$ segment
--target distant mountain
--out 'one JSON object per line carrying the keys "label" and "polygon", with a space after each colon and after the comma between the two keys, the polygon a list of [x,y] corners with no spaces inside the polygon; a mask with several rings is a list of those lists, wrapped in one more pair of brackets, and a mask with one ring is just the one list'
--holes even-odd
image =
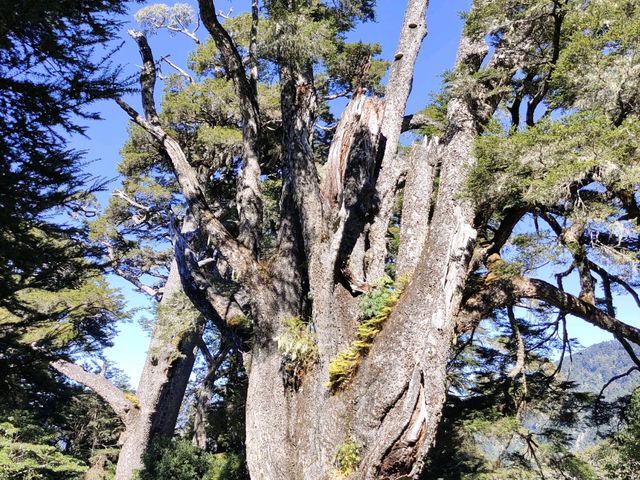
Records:
{"label": "distant mountain", "polygon": [[[627,353],[618,341],[609,341],[593,345],[573,355],[572,361],[566,357],[561,370],[567,379],[576,383],[576,391],[588,392],[599,394],[605,384],[614,377],[625,373],[635,365]],[[601,438],[598,434],[605,434],[609,431],[616,431],[619,426],[615,417],[608,426],[597,427],[589,425],[576,425],[567,432],[572,434],[575,440],[571,450],[578,451],[596,444]],[[636,371],[613,382],[604,391],[604,400],[612,402],[620,398],[631,394],[635,388],[640,387],[640,373]],[[635,346],[634,350],[640,357],[640,347]]]}
{"label": "distant mountain", "polygon": [[[634,364],[627,353],[618,341],[609,341],[595,344],[573,355],[573,361],[566,357],[562,370],[567,379],[575,382],[579,385],[577,390],[595,393],[599,393],[604,385],[612,378],[628,371]],[[636,371],[630,375],[615,381],[605,391],[605,399],[611,401],[631,393],[636,387],[640,386],[640,373]],[[635,346],[635,351],[640,357],[640,347]]]}

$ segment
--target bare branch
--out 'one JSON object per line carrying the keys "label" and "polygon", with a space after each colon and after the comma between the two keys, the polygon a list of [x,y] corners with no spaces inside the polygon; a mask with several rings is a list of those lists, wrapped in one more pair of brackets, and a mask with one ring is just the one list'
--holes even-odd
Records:
{"label": "bare branch", "polygon": [[597,397],[596,401],[596,405],[598,405],[604,395],[605,390],[613,383],[616,381],[628,376],[634,372],[640,371],[640,367],[634,366],[629,368],[626,372],[615,376],[609,379],[604,385],[600,391]]}
{"label": "bare branch", "polygon": [[50,363],[51,367],[58,371],[70,379],[91,389],[110,405],[113,410],[126,425],[130,422],[130,414],[136,408],[125,396],[125,392],[115,386],[102,375],[98,375],[88,372],[74,363],[63,360],[57,360]]}
{"label": "bare branch", "polygon": [[636,290],[630,285],[620,277],[615,275],[608,272],[603,268],[595,263],[590,261],[589,263],[589,267],[604,279],[608,279],[609,281],[617,284],[624,288],[634,300],[637,306],[640,308],[640,296]]}
{"label": "bare branch", "polygon": [[525,361],[525,344],[516,320],[512,305],[507,305],[507,312],[514,339],[516,343],[516,362],[513,368],[508,372],[507,376],[510,378],[516,378],[520,373],[524,375]]}
{"label": "bare branch", "polygon": [[429,126],[434,127],[440,131],[444,129],[444,125],[436,121],[431,119],[427,116],[420,113],[405,115],[402,120],[401,132],[405,132],[422,128]]}
{"label": "bare branch", "polygon": [[142,103],[146,119],[154,126],[160,124],[155,104],[154,95],[156,76],[156,68],[151,49],[144,34],[131,28],[128,33],[137,43],[143,62],[143,67],[140,76]]}
{"label": "bare branch", "polygon": [[161,57],[160,61],[163,61],[173,68],[177,71],[184,77],[192,84],[194,83],[194,80],[192,76],[187,72],[176,64],[169,60],[169,55],[168,55]]}
{"label": "bare branch", "polygon": [[324,100],[329,101],[348,96],[351,94],[351,91],[347,90],[333,94],[324,95],[323,98]]}
{"label": "bare branch", "polygon": [[533,298],[542,300],[568,313],[584,320],[591,324],[611,333],[640,345],[640,329],[625,323],[609,315],[592,304],[565,292],[543,280],[523,277],[513,277],[515,278],[498,280],[502,287],[506,287],[505,291],[517,298]]}
{"label": "bare branch", "polygon": [[254,92],[257,92],[258,73],[257,43],[259,16],[259,7],[258,0],[252,0],[252,21],[250,34],[249,53],[250,75],[250,81]]}
{"label": "bare branch", "polygon": [[128,114],[133,121],[143,128],[161,144],[171,161],[177,180],[188,203],[198,214],[210,239],[220,250],[234,270],[240,279],[250,276],[255,280],[258,275],[254,275],[256,268],[253,252],[234,239],[222,224],[214,215],[200,186],[197,174],[189,163],[185,154],[178,142],[164,131],[160,124],[156,114],[155,104],[153,98],[153,90],[155,83],[155,65],[150,47],[145,36],[139,32],[132,33],[138,44],[145,67],[141,76],[142,97],[146,118],[142,117],[136,110],[121,99],[115,99],[121,108]]}
{"label": "bare branch", "polygon": [[639,369],[640,367],[640,360],[632,347],[626,339],[621,337],[617,337],[618,340],[621,344],[631,359],[635,364]]}

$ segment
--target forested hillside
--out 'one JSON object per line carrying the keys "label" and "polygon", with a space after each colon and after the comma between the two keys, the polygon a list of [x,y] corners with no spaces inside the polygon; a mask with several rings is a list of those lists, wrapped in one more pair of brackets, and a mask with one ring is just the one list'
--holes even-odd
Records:
{"label": "forested hillside", "polygon": [[[599,393],[611,379],[627,372],[634,367],[634,363],[621,345],[613,340],[596,344],[584,349],[573,355],[572,361],[566,365],[564,372],[567,378],[576,383],[579,389],[594,393]],[[602,392],[606,399],[616,399],[626,395],[630,395],[640,384],[640,372],[633,371],[628,375],[614,381]],[[636,355],[640,355],[640,350],[635,346]]]}
{"label": "forested hillside", "polygon": [[[470,0],[445,41],[457,46],[435,92],[414,81],[415,72],[441,52],[423,46],[431,27],[457,6],[446,2],[366,0],[207,0],[172,5],[101,0],[19,1],[0,5],[0,477],[11,479],[219,480],[526,479],[638,479],[640,451],[640,390],[632,391],[639,372],[640,246],[640,4],[635,0]],[[117,168],[104,162],[104,180],[89,173],[88,153],[73,148],[74,140],[111,107],[125,120],[106,119],[108,127],[126,133]],[[104,353],[117,339],[118,328],[138,314],[132,291],[147,298],[146,336],[131,344],[145,356],[139,383],[133,386]],[[616,340],[575,353],[584,321]],[[384,34],[390,4],[404,13],[392,40]],[[358,30],[377,21],[381,43],[361,41]],[[408,100],[417,89],[428,99],[417,108]]]}

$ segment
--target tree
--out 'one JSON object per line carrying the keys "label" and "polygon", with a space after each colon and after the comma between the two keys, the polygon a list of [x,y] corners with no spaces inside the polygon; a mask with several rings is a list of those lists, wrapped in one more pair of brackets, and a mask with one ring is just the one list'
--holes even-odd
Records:
{"label": "tree", "polygon": [[67,146],[68,135],[84,133],[83,120],[99,118],[87,108],[93,102],[122,94],[126,86],[117,79],[118,71],[110,66],[107,53],[102,60],[96,60],[97,56],[115,36],[120,23],[117,17],[126,11],[122,0],[93,1],[13,2],[1,5],[0,14],[0,102],[2,113],[0,120],[0,198],[2,231],[0,235],[1,277],[0,306],[18,308],[16,293],[27,288],[45,288],[52,290],[79,285],[90,264],[87,257],[91,251],[86,242],[86,230],[77,224],[59,219],[69,213],[83,214],[86,210],[89,193],[99,187],[82,170],[82,152],[74,151]]}
{"label": "tree", "polygon": [[626,425],[612,437],[608,439],[588,452],[588,457],[596,466],[599,474],[604,477],[614,479],[624,479],[635,480],[638,476],[638,451],[640,444],[639,399],[638,388],[633,393],[629,403],[626,408]]}
{"label": "tree", "polygon": [[[50,367],[52,361],[75,359],[84,363],[90,358],[99,358],[103,348],[110,345],[115,332],[114,324],[126,317],[122,300],[106,283],[102,277],[87,279],[79,288],[50,291],[34,289],[20,292],[18,298],[25,311],[36,312],[31,316],[19,316],[4,308],[0,309],[1,342],[3,355],[0,359],[0,409],[3,425],[1,444],[2,469],[8,478],[79,478],[102,450],[112,450],[117,446],[118,423],[98,398],[79,387],[71,385]],[[104,369],[96,376],[106,382],[113,376]],[[97,432],[91,428],[97,422],[106,430]],[[91,402],[96,406],[90,419],[87,415]],[[81,429],[77,424],[79,415],[84,417]]]}
{"label": "tree", "polygon": [[[183,235],[192,235],[192,220],[184,216],[174,182],[168,178],[168,166],[155,146],[149,143],[143,131],[133,128],[128,144],[123,148],[123,161],[119,167],[124,179],[122,188],[115,192],[105,212],[91,224],[91,240],[101,245],[106,252],[105,262],[112,273],[128,281],[136,290],[147,295],[155,302],[156,310],[150,330],[151,339],[144,368],[135,395],[69,361],[59,360],[52,363],[55,368],[73,380],[92,389],[107,402],[120,418],[122,429],[116,473],[118,478],[129,478],[134,470],[142,469],[145,453],[167,443],[173,435],[181,406],[198,351],[203,350],[216,363],[237,352],[221,345],[214,349],[203,344],[202,337],[208,325],[183,294],[176,263],[173,259],[170,242],[172,228],[179,228]],[[242,312],[230,304],[226,314],[240,319]],[[215,368],[209,376],[209,382],[214,382],[217,377]]]}
{"label": "tree", "polygon": [[[183,235],[174,227],[175,254],[184,291],[205,318],[210,319],[235,347],[244,352],[249,381],[246,411],[248,465],[252,478],[411,478],[419,474],[437,430],[448,385],[447,366],[455,339],[497,309],[512,311],[515,304],[542,311],[561,332],[567,315],[577,316],[615,335],[639,364],[628,342],[640,343],[640,330],[615,318],[614,293],[618,287],[637,300],[635,289],[638,230],[637,78],[638,6],[628,1],[605,2],[478,0],[468,13],[455,64],[442,95],[445,115],[435,105],[424,115],[405,115],[416,58],[426,31],[427,0],[409,0],[383,97],[376,92],[371,48],[356,48],[344,41],[344,33],[373,15],[372,2],[252,2],[252,13],[221,24],[213,2],[200,0],[200,18],[213,40],[201,48],[209,53],[204,74],[221,89],[232,86],[235,97],[233,116],[208,116],[211,93],[198,92],[200,116],[173,124],[159,113],[153,97],[158,68],[145,34],[133,31],[144,65],[140,78],[143,114],[120,99],[119,104],[152,140],[161,160],[169,163],[194,224],[193,234]],[[236,149],[225,166],[201,154],[217,144],[205,137],[231,122],[236,126]],[[249,345],[232,334],[221,293],[234,300],[254,327]],[[265,228],[265,177],[281,182],[276,228]],[[407,152],[398,147],[402,131],[427,125],[442,135],[426,139]],[[326,132],[326,103],[336,92],[351,98],[333,132]],[[177,94],[196,91],[195,78],[185,70],[171,87]],[[272,117],[273,105],[263,91],[278,89],[280,116]],[[387,237],[390,223],[400,232],[397,258]],[[574,272],[581,291],[574,293],[562,282]],[[394,265],[395,279],[384,279],[387,265]],[[552,261],[551,273],[540,268]],[[219,275],[220,260],[228,275]]]}

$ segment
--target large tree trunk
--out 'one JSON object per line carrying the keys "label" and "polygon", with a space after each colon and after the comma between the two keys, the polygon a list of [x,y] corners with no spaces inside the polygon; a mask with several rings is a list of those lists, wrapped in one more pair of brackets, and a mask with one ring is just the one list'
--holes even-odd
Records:
{"label": "large tree trunk", "polygon": [[92,389],[112,407],[124,423],[125,429],[120,438],[121,447],[116,470],[116,480],[130,480],[135,471],[143,468],[143,456],[153,439],[173,436],[178,415],[195,359],[195,350],[203,328],[202,317],[184,293],[176,261],[174,261],[165,284],[145,363],[136,394],[128,394],[113,385],[102,375],[88,372],[79,366],[64,360],[54,361],[51,366],[69,378]]}
{"label": "large tree trunk", "polygon": [[[316,329],[319,358],[312,371],[306,373],[298,390],[288,388],[278,380],[280,360],[274,344],[256,346],[250,378],[247,411],[247,458],[253,479],[291,478],[315,480],[337,478],[336,452],[344,445],[359,445],[361,449],[359,465],[349,478],[375,479],[414,478],[421,472],[424,458],[435,437],[446,392],[446,368],[476,236],[473,207],[461,198],[466,172],[474,164],[473,145],[484,118],[477,114],[478,99],[464,94],[451,99],[448,108],[448,128],[438,146],[417,149],[413,155],[428,155],[432,158],[412,158],[407,181],[410,193],[423,192],[428,198],[413,201],[416,212],[407,212],[404,240],[410,251],[402,261],[402,271],[413,276],[371,349],[363,359],[351,383],[340,391],[332,392],[327,386],[329,363],[354,340],[359,315],[358,298],[336,282],[336,260],[330,238],[324,251],[322,241],[316,240],[308,274],[313,305],[313,323]],[[464,75],[478,71],[487,51],[484,41],[462,37],[456,65]],[[338,181],[331,157],[327,165],[330,185],[323,189],[324,201],[335,201],[337,197],[349,198]],[[441,164],[437,196],[431,222],[427,225],[434,174],[422,175],[437,163]],[[387,190],[389,181],[397,179],[397,161],[389,164],[385,176],[377,185],[393,200],[395,190]],[[344,201],[334,234],[344,236],[350,211]],[[410,2],[405,24],[415,23],[415,15],[424,14],[425,2]],[[394,101],[395,116],[391,117],[398,131],[405,109]],[[380,147],[385,149],[384,159],[396,158],[395,146],[384,145],[384,135]],[[351,123],[341,121],[340,125],[362,135],[362,130]],[[340,130],[335,137],[342,145],[349,144]],[[354,147],[351,162],[357,162],[362,152]],[[383,121],[382,131],[397,141],[393,134]],[[361,113],[354,121],[371,118]],[[480,113],[492,112],[493,103]],[[362,100],[356,96],[352,101],[359,106]],[[388,223],[389,211],[382,214]],[[334,165],[343,165],[341,157]]]}
{"label": "large tree trunk", "polygon": [[121,438],[122,445],[116,471],[116,480],[130,480],[134,471],[143,468],[142,457],[153,440],[160,437],[169,437],[173,435],[179,411],[195,359],[195,351],[199,337],[202,332],[202,323],[199,313],[196,312],[183,292],[176,262],[174,260],[164,290],[145,363],[136,394],[136,410],[127,424],[126,429]]}
{"label": "large tree trunk", "polygon": [[[408,212],[405,236],[411,250],[403,264],[411,280],[370,349],[359,355],[360,363],[349,383],[338,389],[327,388],[329,367],[333,359],[355,340],[360,314],[358,293],[373,288],[383,273],[386,254],[385,235],[404,163],[398,152],[398,140],[404,124],[406,102],[411,89],[413,68],[426,30],[427,0],[409,0],[384,103],[355,94],[335,135],[323,186],[316,170],[312,141],[316,116],[316,97],[312,65],[279,58],[283,140],[283,172],[282,221],[278,256],[270,261],[259,260],[248,241],[234,238],[214,216],[193,169],[177,142],[160,127],[153,103],[154,75],[141,76],[145,117],[120,101],[133,120],[154,136],[167,153],[189,206],[201,222],[210,242],[233,269],[235,277],[249,294],[254,331],[246,410],[247,459],[252,480],[300,479],[311,480],[333,479],[342,474],[364,479],[395,479],[415,477],[434,438],[446,393],[446,367],[475,239],[473,207],[459,197],[467,170],[474,164],[473,145],[478,131],[497,103],[487,101],[498,85],[478,85],[477,92],[460,88],[448,104],[448,129],[437,147],[417,151],[439,157],[411,161],[407,184],[416,193],[420,181],[428,182],[421,191],[430,193],[435,178],[431,173],[420,179],[420,165],[441,164],[439,185],[430,225]],[[315,365],[307,366],[290,382],[287,356],[278,350],[276,338],[286,333],[286,319],[295,316],[303,317],[313,335],[318,349]],[[205,316],[214,317],[218,308],[198,264],[177,256],[187,294]],[[462,37],[456,67],[463,76],[477,72],[488,50],[483,41]],[[212,3],[200,1],[202,17],[221,51],[234,47],[216,20]],[[359,460],[352,465],[354,472],[337,472],[336,453],[345,445],[359,451]],[[153,74],[154,62],[143,35],[136,34],[146,68]],[[368,248],[362,275],[348,273],[354,257],[364,258],[363,249]],[[227,68],[237,85],[245,84],[242,72]],[[415,201],[413,207],[427,213],[431,203]],[[248,95],[241,87],[237,94]]]}

